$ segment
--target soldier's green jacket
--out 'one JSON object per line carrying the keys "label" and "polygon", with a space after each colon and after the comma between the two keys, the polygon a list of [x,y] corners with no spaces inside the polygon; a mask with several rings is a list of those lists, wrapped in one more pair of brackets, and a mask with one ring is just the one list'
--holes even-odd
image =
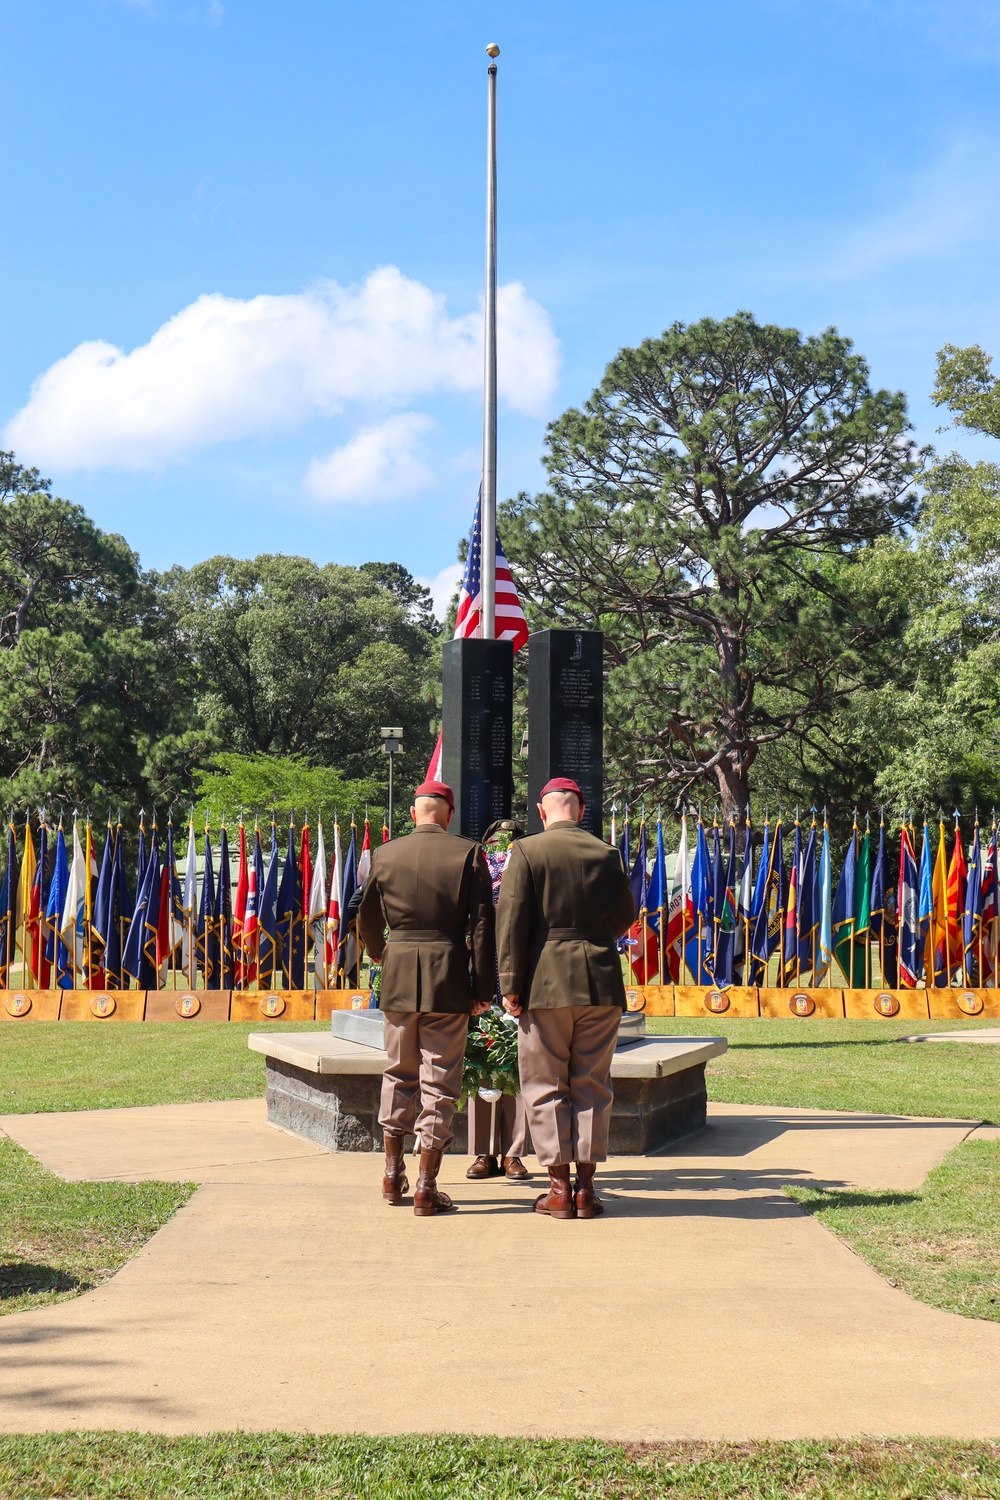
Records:
{"label": "soldier's green jacket", "polygon": [[627,1006],[617,939],[628,930],[636,916],[632,894],[619,852],[574,823],[558,822],[539,834],[515,842],[502,878],[497,913],[498,962],[502,994],[517,995],[530,1010],[589,1004]]}
{"label": "soldier's green jacket", "polygon": [[480,846],[432,824],[418,826],[409,834],[376,847],[358,914],[358,933],[371,958],[382,964],[380,1007],[386,1011],[470,1012],[473,1001],[492,1002],[495,992],[495,935],[491,880]]}

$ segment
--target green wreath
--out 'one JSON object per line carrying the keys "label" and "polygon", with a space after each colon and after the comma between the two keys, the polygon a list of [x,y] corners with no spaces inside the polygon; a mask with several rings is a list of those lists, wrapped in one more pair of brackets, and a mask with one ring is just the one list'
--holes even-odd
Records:
{"label": "green wreath", "polygon": [[460,1108],[482,1088],[499,1089],[504,1093],[515,1097],[519,1091],[517,1051],[518,1028],[516,1019],[494,1009],[471,1021],[465,1054]]}

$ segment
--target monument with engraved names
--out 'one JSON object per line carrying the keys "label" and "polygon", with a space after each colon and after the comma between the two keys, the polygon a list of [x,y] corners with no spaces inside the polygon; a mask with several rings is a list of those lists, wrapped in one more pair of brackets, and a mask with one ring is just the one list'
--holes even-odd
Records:
{"label": "monument with engraved names", "polygon": [[567,776],[578,782],[587,803],[582,825],[597,836],[603,837],[603,634],[598,631],[551,630],[533,633],[529,639],[528,821],[530,832],[541,832],[541,821],[536,808],[541,787],[552,777]]}
{"label": "monument with engraved names", "polygon": [[450,641],[443,647],[442,752],[442,777],[453,789],[457,803],[451,830],[478,840],[493,821],[511,816],[512,779],[513,653],[510,641],[470,638]]}

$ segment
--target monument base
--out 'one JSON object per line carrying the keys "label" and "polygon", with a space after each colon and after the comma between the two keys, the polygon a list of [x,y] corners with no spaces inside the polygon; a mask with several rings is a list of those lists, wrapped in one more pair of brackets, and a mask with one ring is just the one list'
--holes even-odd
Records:
{"label": "monument base", "polygon": [[[374,1152],[384,1149],[378,1112],[385,1055],[354,1043],[309,1035],[278,1036],[262,1034],[248,1037],[250,1047],[266,1056],[266,1100],[268,1122],[333,1151]],[[609,1147],[610,1155],[646,1155],[704,1126],[707,1118],[706,1061],[726,1049],[724,1039],[640,1042],[618,1051],[611,1069],[614,1094]],[[452,1154],[468,1155],[468,1118],[465,1109],[455,1115]]]}

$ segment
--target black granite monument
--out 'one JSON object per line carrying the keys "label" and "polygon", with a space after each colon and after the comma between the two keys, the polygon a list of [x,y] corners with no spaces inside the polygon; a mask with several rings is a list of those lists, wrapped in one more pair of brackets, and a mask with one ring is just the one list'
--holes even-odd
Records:
{"label": "black granite monument", "polygon": [[459,639],[446,643],[443,649],[443,694],[442,713],[443,741],[442,776],[455,793],[456,813],[451,826],[453,831],[478,840],[493,821],[511,816],[512,778],[513,648],[509,640]]}
{"label": "black granite monument", "polygon": [[603,838],[603,634],[597,631],[547,630],[531,634],[529,643],[528,815],[530,832],[541,832],[542,824],[536,808],[540,789],[552,777],[563,776],[575,779],[583,791],[586,803],[583,827]]}

